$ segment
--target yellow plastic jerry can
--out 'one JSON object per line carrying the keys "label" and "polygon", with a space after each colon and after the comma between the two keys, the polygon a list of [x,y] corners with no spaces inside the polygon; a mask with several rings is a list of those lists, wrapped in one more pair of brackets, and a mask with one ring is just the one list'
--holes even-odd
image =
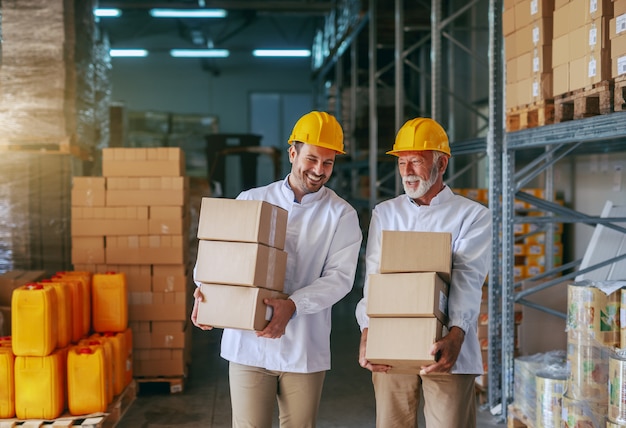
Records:
{"label": "yellow plastic jerry can", "polygon": [[0,418],[13,418],[15,415],[15,395],[14,372],[14,362],[15,358],[11,348],[7,346],[0,346],[0,385],[3,385],[0,388]]}
{"label": "yellow plastic jerry can", "polygon": [[77,345],[70,348],[68,352],[68,408],[71,415],[82,415],[99,412],[105,412],[107,408],[108,402],[107,381],[106,377],[107,365],[103,346]]}
{"label": "yellow plastic jerry can", "polygon": [[11,311],[12,323],[12,345],[13,353],[17,356],[48,356],[57,346],[58,307],[56,295],[53,286],[36,283],[30,283],[17,288],[13,291]]}
{"label": "yellow plastic jerry can", "polygon": [[15,393],[15,412],[18,419],[54,419],[59,417],[65,408],[66,386],[66,366],[67,362],[65,358],[66,352],[60,349],[47,356],[16,356],[14,369]]}
{"label": "yellow plastic jerry can", "polygon": [[125,273],[106,272],[108,273],[97,273],[93,275],[92,284],[92,316],[93,330],[96,332],[123,332],[128,326],[128,297],[126,277]]}

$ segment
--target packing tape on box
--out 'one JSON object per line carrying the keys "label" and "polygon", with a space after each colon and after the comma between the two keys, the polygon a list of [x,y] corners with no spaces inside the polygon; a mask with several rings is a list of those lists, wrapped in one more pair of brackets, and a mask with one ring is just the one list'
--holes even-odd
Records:
{"label": "packing tape on box", "polygon": [[617,424],[626,425],[626,351],[622,350],[617,354],[611,355],[609,359],[609,399],[608,416],[609,420]]}
{"label": "packing tape on box", "polygon": [[275,266],[277,262],[276,260],[276,256],[277,252],[272,250],[270,247],[269,253],[268,266],[266,280],[266,287],[270,288],[270,284],[273,284],[274,282]]}
{"label": "packing tape on box", "polygon": [[274,247],[275,245],[276,232],[277,228],[278,207],[274,206],[272,206],[271,214],[270,229],[269,246]]}

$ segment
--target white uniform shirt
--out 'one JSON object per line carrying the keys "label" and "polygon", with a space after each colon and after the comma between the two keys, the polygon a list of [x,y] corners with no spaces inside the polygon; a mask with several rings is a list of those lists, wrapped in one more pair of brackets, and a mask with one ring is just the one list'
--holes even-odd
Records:
{"label": "white uniform shirt", "polygon": [[296,311],[288,323],[285,334],[279,339],[260,338],[252,331],[233,329],[224,329],[221,347],[221,356],[231,362],[285,372],[313,373],[330,369],[331,363],[330,347],[331,317],[331,307],[349,293],[353,285],[362,238],[357,212],[333,191],[325,186],[317,192],[305,195],[300,204],[296,201],[287,179],[266,186],[242,192],[236,199],[251,200],[263,200],[286,209],[288,214],[285,250],[288,254],[284,287],[284,291],[296,305]]}
{"label": "white uniform shirt", "polygon": [[370,223],[366,253],[366,275],[364,287],[364,296],[357,305],[356,312],[357,321],[362,331],[369,326],[369,318],[366,313],[366,303],[369,274],[379,273],[382,230],[445,232],[450,232],[452,236],[452,271],[448,302],[449,328],[457,326],[465,331],[465,338],[458,358],[450,373],[461,374],[483,374],[481,351],[477,335],[477,323],[482,294],[482,287],[490,265],[492,233],[491,226],[491,214],[485,206],[455,194],[447,186],[426,206],[420,206],[405,194],[379,204],[374,208]]}

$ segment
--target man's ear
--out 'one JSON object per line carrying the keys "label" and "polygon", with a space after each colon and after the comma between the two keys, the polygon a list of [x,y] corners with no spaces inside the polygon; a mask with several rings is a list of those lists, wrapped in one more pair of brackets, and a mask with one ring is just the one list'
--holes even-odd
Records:
{"label": "man's ear", "polygon": [[446,155],[442,156],[439,159],[440,164],[439,165],[439,169],[443,172],[445,172],[447,168],[449,160],[449,156],[444,156]]}
{"label": "man's ear", "polygon": [[292,163],[297,153],[296,149],[295,149],[294,145],[290,145],[288,148],[288,154],[289,162]]}

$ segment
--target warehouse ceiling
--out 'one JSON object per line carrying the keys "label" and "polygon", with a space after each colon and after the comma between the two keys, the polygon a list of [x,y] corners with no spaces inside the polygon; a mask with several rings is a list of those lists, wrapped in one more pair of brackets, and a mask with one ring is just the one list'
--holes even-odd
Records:
{"label": "warehouse ceiling", "polygon": [[[99,18],[100,26],[108,36],[111,47],[115,49],[134,48],[148,49],[150,56],[169,56],[170,49],[204,49],[209,48],[228,49],[231,53],[229,58],[212,59],[212,63],[225,65],[239,63],[250,57],[253,49],[311,49],[315,31],[323,25],[324,17],[331,9],[331,1],[305,0],[235,0],[221,1],[201,0],[157,1],[135,0],[100,1],[98,7],[103,8],[120,8],[123,14],[117,18]],[[189,9],[202,8],[220,8],[227,10],[227,18],[154,18],[148,13],[151,8]],[[310,64],[310,59],[282,59],[282,61],[305,61]]]}

